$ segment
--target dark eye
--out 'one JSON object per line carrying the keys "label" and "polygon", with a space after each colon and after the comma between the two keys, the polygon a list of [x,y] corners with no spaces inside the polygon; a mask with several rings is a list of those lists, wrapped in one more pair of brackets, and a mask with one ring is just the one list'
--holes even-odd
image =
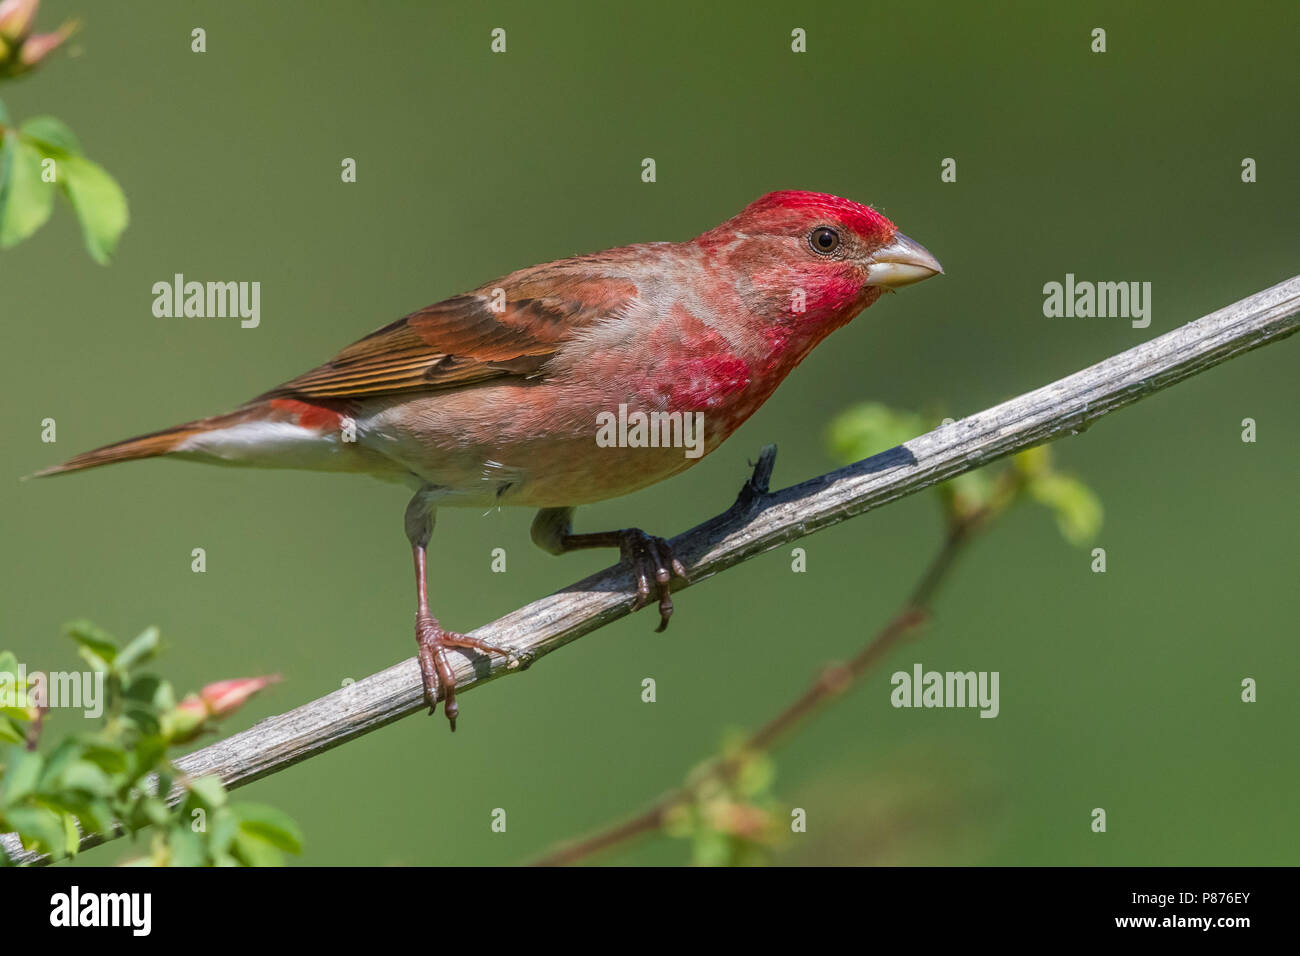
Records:
{"label": "dark eye", "polygon": [[840,245],[840,236],[835,230],[828,227],[819,227],[811,233],[809,239],[812,249],[816,252],[822,254],[830,254]]}

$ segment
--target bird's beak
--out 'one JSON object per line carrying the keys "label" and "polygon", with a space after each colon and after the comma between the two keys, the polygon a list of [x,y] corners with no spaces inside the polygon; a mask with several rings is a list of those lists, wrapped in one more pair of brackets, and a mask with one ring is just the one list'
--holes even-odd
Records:
{"label": "bird's beak", "polygon": [[920,244],[898,231],[889,244],[881,248],[869,257],[869,264],[867,285],[892,289],[912,284],[944,272],[936,258]]}

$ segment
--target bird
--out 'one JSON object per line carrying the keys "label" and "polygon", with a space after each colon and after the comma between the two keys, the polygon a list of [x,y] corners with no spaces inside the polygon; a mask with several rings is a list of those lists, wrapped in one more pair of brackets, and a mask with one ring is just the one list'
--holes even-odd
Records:
{"label": "bird", "polygon": [[[943,273],[939,260],[869,205],[819,192],[785,189],[761,196],[728,220],[687,241],[637,243],[524,268],[416,311],[354,342],[331,359],[230,411],[106,445],[35,474],[43,478],[136,459],[164,457],[227,465],[363,473],[412,487],[403,522],[415,568],[417,656],[430,715],[440,702],[453,732],[460,711],[448,651],[454,648],[517,659],[510,649],[445,629],[429,609],[426,555],[439,506],[537,508],[529,536],[554,555],[580,549],[617,547],[635,582],[634,610],[657,598],[661,631],[672,616],[671,583],[689,573],[664,539],[637,528],[575,534],[575,507],[627,494],[676,475],[711,453],[771,396],[778,385],[822,341],[888,292]],[[647,420],[664,434],[645,436]]]}

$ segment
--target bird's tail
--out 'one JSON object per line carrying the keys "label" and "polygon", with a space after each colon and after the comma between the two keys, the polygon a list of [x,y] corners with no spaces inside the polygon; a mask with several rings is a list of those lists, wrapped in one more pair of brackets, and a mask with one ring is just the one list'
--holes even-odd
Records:
{"label": "bird's tail", "polygon": [[246,407],[231,413],[197,420],[159,431],[123,440],[77,455],[61,464],[42,469],[28,477],[45,477],[84,470],[118,462],[162,456],[178,450],[189,439],[211,432],[217,432],[257,418],[254,409]]}

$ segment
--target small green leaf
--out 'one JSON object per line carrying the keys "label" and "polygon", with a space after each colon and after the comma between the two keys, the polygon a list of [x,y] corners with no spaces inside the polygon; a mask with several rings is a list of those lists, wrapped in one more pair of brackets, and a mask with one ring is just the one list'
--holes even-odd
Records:
{"label": "small green leaf", "polygon": [[96,743],[87,746],[83,754],[83,759],[90,761],[110,775],[117,775],[124,774],[128,766],[128,762],[125,751],[119,747]]}
{"label": "small green leaf", "polygon": [[77,812],[79,823],[85,833],[101,833],[108,830],[113,820],[113,813],[107,802],[102,800],[91,800],[84,804]]}
{"label": "small green leaf", "polygon": [[[168,709],[175,704],[169,685],[155,674],[145,673],[123,680],[122,693],[123,699],[156,710]],[[125,670],[119,657],[115,665],[125,679]]]}
{"label": "small green leaf", "polygon": [[111,777],[95,764],[84,760],[79,760],[64,771],[61,778],[63,788],[76,791],[83,791],[95,797],[109,797],[115,793],[116,787]]}
{"label": "small green leaf", "polygon": [[950,516],[959,520],[969,517],[990,504],[992,500],[995,484],[987,469],[982,468],[963,473],[939,485],[938,492],[943,499]]}
{"label": "small green leaf", "polygon": [[712,829],[702,828],[694,835],[692,851],[692,863],[697,866],[710,867],[725,866],[730,862],[731,852],[731,841],[727,835]]}
{"label": "small green leaf", "polygon": [[921,416],[891,409],[879,403],[864,403],[849,408],[832,420],[828,430],[828,441],[832,455],[839,461],[847,464],[864,459],[897,446],[927,431],[927,423]]}
{"label": "small green leaf", "polygon": [[0,225],[0,249],[12,247],[30,236],[47,221],[52,211],[55,185],[42,180],[42,163],[46,158],[35,145],[11,133],[5,136],[6,164],[5,200]]}
{"label": "small green leaf", "polygon": [[118,651],[116,644],[108,633],[87,621],[75,621],[65,626],[66,634],[79,645],[79,653],[96,671],[105,672],[109,671]]}
{"label": "small green leaf", "polygon": [[18,746],[12,746],[6,754],[3,780],[0,786],[0,801],[10,806],[22,800],[34,790],[39,779],[44,762],[43,758],[38,752],[28,751]]}
{"label": "small green leaf", "polygon": [[61,161],[60,184],[71,202],[82,226],[87,249],[92,257],[101,264],[107,264],[129,219],[126,198],[117,182],[99,165],[83,157],[69,156]]}
{"label": "small green leaf", "polygon": [[188,788],[198,799],[202,804],[209,808],[217,808],[225,805],[227,794],[218,776],[210,775],[191,779],[188,784]]}
{"label": "small green leaf", "polygon": [[16,721],[29,721],[33,718],[31,708],[35,701],[27,694],[33,681],[29,678],[19,681],[19,667],[11,653],[6,652],[0,659],[0,714]]}
{"label": "small green leaf", "polygon": [[149,734],[136,740],[133,748],[127,752],[128,778],[133,783],[154,770],[164,757],[167,742],[165,738],[157,734]]}
{"label": "small green leaf", "polygon": [[222,807],[209,814],[207,819],[209,852],[216,858],[227,857],[229,849],[239,831],[239,820],[229,807]]}
{"label": "small green leaf", "polygon": [[19,834],[25,848],[41,850],[57,857],[65,855],[66,833],[61,815],[51,810],[41,807],[21,807],[6,811],[6,820]]}
{"label": "small green leaf", "polygon": [[46,759],[41,781],[41,789],[47,791],[59,788],[55,781],[75,763],[79,760],[81,753],[81,744],[74,738],[65,738],[57,744]]}
{"label": "small green leaf", "polygon": [[178,822],[168,829],[168,842],[171,852],[171,865],[182,867],[200,867],[206,862],[202,834],[194,832],[186,822]]}
{"label": "small green leaf", "polygon": [[1058,473],[1048,473],[1030,480],[1028,487],[1029,492],[1034,499],[1051,508],[1055,513],[1059,529],[1068,542],[1077,546],[1083,546],[1095,537],[1101,526],[1103,513],[1102,505],[1094,493],[1083,483],[1071,476]]}
{"label": "small green leaf", "polygon": [[60,120],[52,116],[37,116],[27,120],[21,125],[20,130],[23,136],[53,150],[72,155],[82,155],[82,148],[77,138],[70,128]]}
{"label": "small green leaf", "polygon": [[79,849],[80,843],[80,832],[77,825],[76,818],[70,813],[64,813],[62,819],[66,842],[65,847],[67,855],[71,856],[75,856]]}
{"label": "small green leaf", "polygon": [[240,829],[235,836],[232,847],[233,856],[245,865],[251,867],[275,867],[283,865],[283,856],[281,850],[271,843],[264,840],[259,836]]}
{"label": "small green leaf", "polygon": [[159,631],[157,627],[150,627],[133,639],[122,649],[114,663],[117,669],[124,674],[135,666],[153,658],[159,651],[161,644]]}
{"label": "small green leaf", "polygon": [[25,735],[19,723],[11,717],[6,715],[0,714],[0,743],[20,743],[25,739]]}
{"label": "small green leaf", "polygon": [[296,823],[285,813],[273,807],[254,803],[240,803],[230,806],[239,821],[239,828],[241,832],[261,839],[284,851],[297,854],[302,852],[301,833]]}
{"label": "small green leaf", "polygon": [[1013,464],[1021,474],[1028,478],[1035,478],[1046,474],[1051,470],[1052,460],[1052,451],[1048,445],[1037,445],[1016,453],[1012,458]]}
{"label": "small green leaf", "polygon": [[775,766],[772,760],[764,753],[746,761],[736,782],[736,789],[739,794],[749,797],[755,797],[767,794],[770,789],[775,778]]}
{"label": "small green leaf", "polygon": [[170,821],[170,810],[164,800],[158,797],[145,797],[138,805],[139,812],[151,823],[158,826],[165,826]]}

